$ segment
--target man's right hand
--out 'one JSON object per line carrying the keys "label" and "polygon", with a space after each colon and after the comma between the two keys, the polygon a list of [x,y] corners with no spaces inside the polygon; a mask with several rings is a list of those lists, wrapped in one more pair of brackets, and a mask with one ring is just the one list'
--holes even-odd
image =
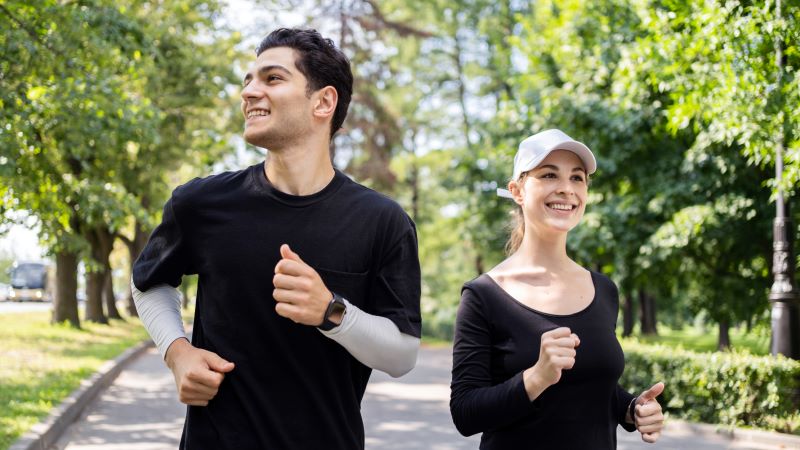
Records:
{"label": "man's right hand", "polygon": [[216,395],[226,373],[234,370],[234,364],[227,361],[214,353],[192,346],[187,339],[182,338],[174,341],[167,350],[165,357],[166,363],[172,372],[175,380],[180,401],[185,404],[195,406],[207,406],[209,401]]}

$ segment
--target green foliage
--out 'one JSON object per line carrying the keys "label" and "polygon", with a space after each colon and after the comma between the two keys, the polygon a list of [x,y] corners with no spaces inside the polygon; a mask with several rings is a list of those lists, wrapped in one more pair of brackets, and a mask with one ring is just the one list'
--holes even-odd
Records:
{"label": "green foliage", "polygon": [[[426,335],[450,335],[462,284],[502,260],[511,204],[494,193],[506,184],[518,141],[535,132],[556,126],[588,144],[598,156],[599,169],[592,181],[587,215],[568,240],[570,255],[583,265],[610,275],[618,283],[623,299],[657,298],[659,322],[679,326],[697,317],[729,327],[764,316],[771,260],[771,196],[780,184],[791,198],[800,178],[800,80],[796,75],[800,62],[800,4],[785,0],[779,16],[775,2],[611,0],[590,1],[366,0],[260,1],[258,5],[278,13],[291,7],[340,45],[352,60],[356,78],[354,98],[344,131],[335,141],[336,160],[360,181],[396,197],[417,223],[423,272],[423,308]],[[230,148],[229,131],[241,125],[235,109],[232,69],[242,57],[233,48],[239,36],[218,25],[221,6],[216,0],[106,1],[64,5],[53,0],[11,1],[0,4],[0,124],[0,209],[27,209],[41,220],[44,239],[54,248],[87,249],[81,229],[100,227],[125,235],[135,222],[142,234],[157,221],[160,207],[172,187],[213,164]],[[775,147],[784,147],[786,171],[781,181],[773,173]]]}
{"label": "green foliage", "polygon": [[106,272],[112,240],[135,227],[139,236],[145,236],[157,219],[162,204],[174,184],[168,175],[191,166],[196,172],[213,164],[230,146],[227,141],[235,102],[226,89],[235,81],[232,69],[240,55],[233,48],[238,36],[216,23],[221,7],[217,0],[173,0],[156,3],[138,0],[64,4],[50,0],[3,2],[0,6],[0,102],[3,106],[0,117],[0,212],[22,209],[38,220],[41,241],[51,253],[66,252],[83,256],[88,272]]}
{"label": "green foliage", "polygon": [[[536,128],[559,127],[588,144],[597,153],[600,167],[591,187],[591,201],[584,224],[573,232],[569,242],[572,254],[585,265],[606,272],[616,280],[624,297],[633,299],[639,291],[660,299],[660,308],[674,324],[688,319],[685,314],[706,311],[708,318],[725,325],[751,319],[767,308],[766,295],[769,279],[771,209],[769,199],[773,175],[765,166],[780,139],[792,154],[794,131],[781,133],[775,118],[781,115],[785,128],[796,128],[788,117],[797,109],[769,92],[775,91],[775,40],[780,33],[797,33],[797,3],[784,6],[784,20],[774,18],[773,4],[705,1],[669,2],[613,0],[597,2],[537,1],[533,14],[517,17],[523,33],[510,39],[530,70],[513,78],[511,84],[521,101],[506,104],[515,111],[525,111]],[[794,90],[795,59],[786,57],[784,84],[786,96]],[[795,44],[784,38],[783,47],[791,49]]]}
{"label": "green foliage", "polygon": [[[612,275],[626,300],[645,295],[657,299],[660,321],[680,327],[697,315],[727,327],[759,317],[767,307],[766,291],[770,282],[772,194],[775,181],[770,167],[775,142],[782,140],[786,154],[785,187],[791,191],[798,161],[796,130],[797,67],[798,3],[788,1],[779,20],[772,2],[747,3],[714,1],[656,2],[647,0],[559,1],[526,2],[471,0],[440,0],[433,2],[314,2],[339,14],[348,6],[352,14],[343,14],[339,31],[353,53],[359,91],[351,125],[358,127],[336,146],[355,155],[354,174],[397,198],[418,224],[423,275],[423,310],[427,335],[449,336],[462,284],[502,260],[511,204],[495,195],[495,188],[505,186],[518,141],[537,131],[557,126],[586,143],[598,154],[599,170],[592,182],[586,218],[568,239],[570,254],[583,265]],[[774,43],[780,42],[786,58],[778,90]],[[381,173],[392,179],[393,183],[379,182]]]}
{"label": "green foliage", "polygon": [[[782,186],[790,192],[798,185],[800,171],[797,99],[800,94],[800,81],[797,77],[800,60],[797,37],[800,33],[800,4],[794,1],[783,1],[780,17],[775,2],[710,1],[664,2],[637,1],[633,2],[647,29],[647,37],[641,40],[638,54],[650,64],[659,68],[658,77],[650,77],[652,87],[668,94],[671,101],[666,110],[669,129],[675,131],[686,128],[693,128],[699,135],[693,146],[703,148],[717,144],[741,146],[743,154],[754,164],[762,167],[774,164],[775,146],[780,145],[786,148],[786,165]],[[781,67],[777,65],[777,48],[782,52]]]}
{"label": "green foliage", "polygon": [[646,345],[633,340],[623,340],[622,344],[625,351],[626,365],[620,384],[632,392],[640,392],[648,388],[656,381],[664,381],[667,387],[659,399],[664,410],[678,417],[695,422],[716,423],[731,426],[748,426],[800,434],[800,419],[792,390],[800,388],[800,362],[781,357],[755,356],[745,352],[698,353],[659,345]]}

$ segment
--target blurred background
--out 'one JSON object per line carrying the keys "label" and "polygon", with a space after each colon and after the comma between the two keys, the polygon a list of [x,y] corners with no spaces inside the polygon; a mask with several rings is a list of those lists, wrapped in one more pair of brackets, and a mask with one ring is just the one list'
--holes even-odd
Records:
{"label": "blurred background", "polygon": [[[570,255],[586,267],[608,274],[620,287],[619,331],[628,361],[627,385],[645,387],[656,374],[683,384],[666,398],[670,412],[687,419],[800,433],[797,387],[800,347],[796,286],[798,262],[788,244],[797,237],[800,209],[789,209],[800,180],[800,5],[799,1],[633,0],[553,1],[491,0],[106,1],[0,0],[0,299],[4,308],[25,299],[47,303],[47,321],[60,329],[135,322],[129,286],[131,264],[145,244],[172,189],[194,177],[244,167],[264,159],[264,151],[244,144],[238,98],[242,76],[259,40],[277,26],[313,27],[336,42],[350,58],[356,79],[350,114],[332,146],[335,164],[358,181],[398,200],[417,224],[423,277],[423,333],[428,344],[450,341],[461,285],[499,263],[508,233],[511,205],[494,193],[508,182],[518,141],[542,129],[559,128],[591,147],[599,159],[585,218],[569,239]],[[186,277],[182,288],[190,312],[196,280]]]}

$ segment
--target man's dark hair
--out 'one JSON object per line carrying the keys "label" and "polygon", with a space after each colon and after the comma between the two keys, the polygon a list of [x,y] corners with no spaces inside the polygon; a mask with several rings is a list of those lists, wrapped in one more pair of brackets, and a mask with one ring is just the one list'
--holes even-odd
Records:
{"label": "man's dark hair", "polygon": [[348,59],[341,50],[337,48],[331,39],[323,38],[315,29],[280,28],[272,32],[262,40],[256,49],[257,56],[268,49],[276,47],[288,47],[294,49],[298,54],[296,61],[296,68],[307,78],[307,95],[329,85],[336,89],[338,96],[338,102],[331,123],[331,138],[341,127],[345,119],[351,99],[353,86],[353,77]]}

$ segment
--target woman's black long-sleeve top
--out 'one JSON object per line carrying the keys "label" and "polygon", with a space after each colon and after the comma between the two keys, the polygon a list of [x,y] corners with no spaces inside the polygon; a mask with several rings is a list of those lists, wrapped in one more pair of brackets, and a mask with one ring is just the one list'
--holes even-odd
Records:
{"label": "woman's black long-sleeve top", "polygon": [[[624,369],[624,355],[615,334],[618,305],[618,291],[613,282],[599,273],[591,272],[596,295],[584,310],[568,315],[556,315],[540,312],[526,306],[509,295],[488,275],[484,274],[464,285],[456,322],[454,345],[450,408],[456,428],[465,436],[483,432],[480,449],[615,449],[617,424],[631,432],[636,428],[624,421],[628,406],[634,397],[619,386],[618,381]],[[533,402],[529,400],[522,378],[523,371],[537,363],[542,333],[560,327],[569,327],[580,339],[573,369],[563,371],[560,381],[549,387]]]}

